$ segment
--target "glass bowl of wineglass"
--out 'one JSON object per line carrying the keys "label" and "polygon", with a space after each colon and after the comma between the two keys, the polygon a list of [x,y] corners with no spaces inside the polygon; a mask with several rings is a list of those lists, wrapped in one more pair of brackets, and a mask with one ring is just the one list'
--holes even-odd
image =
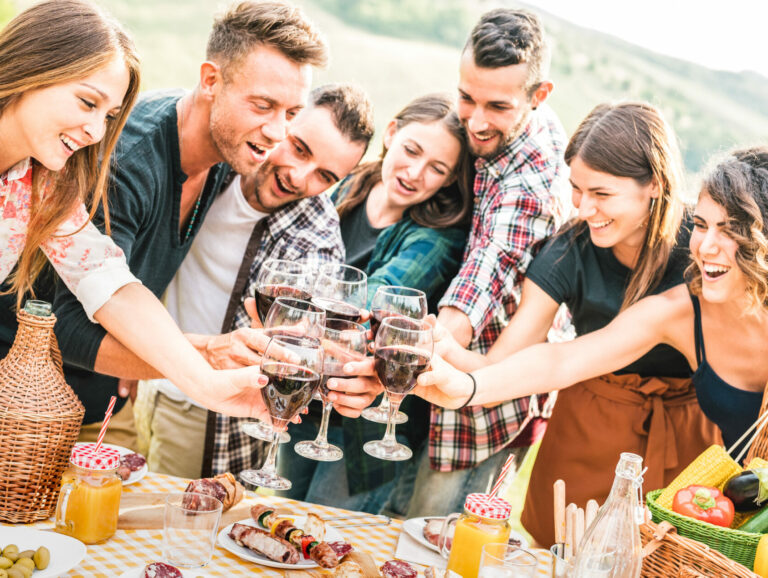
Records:
{"label": "glass bowl of wineglass", "polygon": [[324,308],[326,312],[326,319],[341,319],[357,323],[361,322],[361,310],[365,307],[367,300],[367,275],[361,270],[348,265],[328,263],[321,266],[313,289],[312,302]]}
{"label": "glass bowl of wineglass", "polygon": [[267,313],[276,298],[282,296],[305,300],[311,300],[314,278],[314,274],[311,268],[304,264],[286,260],[274,259],[267,259],[260,268],[257,276],[255,292],[256,308],[260,322],[264,326]]}

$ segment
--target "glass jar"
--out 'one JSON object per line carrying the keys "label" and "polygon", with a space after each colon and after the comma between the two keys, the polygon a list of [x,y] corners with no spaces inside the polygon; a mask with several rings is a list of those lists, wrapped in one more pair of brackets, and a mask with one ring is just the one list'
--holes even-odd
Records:
{"label": "glass jar", "polygon": [[[509,518],[511,511],[511,506],[506,500],[486,494],[475,493],[467,496],[462,514],[451,514],[445,519],[438,544],[440,545],[442,555],[448,557],[447,569],[451,570],[464,578],[477,578],[483,546],[492,543],[508,543],[510,531]],[[455,529],[450,553],[445,547],[449,527],[455,523]]]}
{"label": "glass jar", "polygon": [[96,452],[96,444],[78,444],[73,449],[69,468],[63,473],[62,484],[56,509],[55,528],[57,532],[71,536],[86,544],[97,544],[105,541],[115,534],[117,527],[122,486],[122,481],[117,473],[120,457],[119,451],[109,448],[102,447]]}

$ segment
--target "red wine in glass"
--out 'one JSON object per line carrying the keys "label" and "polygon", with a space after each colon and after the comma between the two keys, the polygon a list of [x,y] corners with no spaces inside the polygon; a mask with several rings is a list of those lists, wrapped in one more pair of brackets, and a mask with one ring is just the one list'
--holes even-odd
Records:
{"label": "red wine in glass", "polygon": [[345,378],[350,377],[343,372],[343,363],[325,363],[324,368],[324,372],[321,381],[319,391],[321,397],[324,402],[327,401],[327,398],[330,391],[327,386],[328,379],[333,378]]}
{"label": "red wine in glass", "polygon": [[264,285],[258,287],[255,292],[256,306],[258,316],[263,326],[267,313],[277,297],[290,297],[303,300],[310,300],[311,294],[307,291],[285,285]]}
{"label": "red wine in glass", "polygon": [[385,318],[395,316],[406,317],[398,312],[382,309],[373,309],[370,320],[370,324],[372,335],[372,340],[375,340],[376,334],[381,323]]}
{"label": "red wine in glass", "polygon": [[312,297],[312,303],[326,310],[326,320],[331,319],[339,319],[356,323],[360,323],[360,309],[354,306],[339,300],[325,297]]}
{"label": "red wine in glass", "polygon": [[386,389],[391,398],[402,398],[416,386],[418,376],[427,369],[430,361],[429,356],[404,347],[392,346],[390,347],[381,347],[376,350],[374,356],[374,369],[379,379]]}
{"label": "red wine in glass", "polygon": [[311,401],[313,395],[320,385],[321,377],[319,373],[308,368],[284,362],[271,361],[262,365],[262,373],[268,377],[269,382],[261,391],[263,400],[269,412],[275,426],[280,429],[284,429],[289,421],[304,407]]}

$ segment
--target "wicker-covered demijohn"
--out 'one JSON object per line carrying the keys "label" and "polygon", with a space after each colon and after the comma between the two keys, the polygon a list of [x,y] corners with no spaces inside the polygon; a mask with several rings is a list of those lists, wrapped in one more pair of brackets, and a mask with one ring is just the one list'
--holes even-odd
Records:
{"label": "wicker-covered demijohn", "polygon": [[[0,363],[0,444],[3,454],[0,464],[0,520],[13,523],[26,523],[50,517],[54,513],[63,471],[67,465],[72,448],[77,439],[85,409],[63,378],[61,357],[53,330],[56,319],[54,315],[44,316],[44,310],[37,310],[29,302],[26,308],[17,314],[19,326],[15,340],[8,354]],[[27,310],[40,311],[43,315],[30,314]]]}

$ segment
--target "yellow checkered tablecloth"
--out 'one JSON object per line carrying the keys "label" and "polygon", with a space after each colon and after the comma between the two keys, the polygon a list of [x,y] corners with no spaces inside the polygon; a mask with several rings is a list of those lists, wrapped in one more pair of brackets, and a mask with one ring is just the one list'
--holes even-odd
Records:
{"label": "yellow checkered tablecloth", "polygon": [[[161,559],[162,530],[117,530],[116,534],[104,544],[88,546],[85,559],[74,569],[63,575],[70,578],[101,577],[115,578],[127,571]],[[403,522],[394,518],[389,525],[365,526],[350,528],[339,528],[339,532],[357,549],[371,554],[378,566],[393,558]],[[203,571],[211,577],[266,576],[283,576],[285,572],[246,561],[217,546],[211,562]],[[124,493],[137,492],[160,493],[184,491],[188,480],[160,474],[148,473],[143,479],[134,484],[124,487]],[[350,513],[345,510],[275,497],[269,497],[270,502],[278,506],[289,508],[302,516],[312,511],[326,517],[339,516]],[[548,552],[537,551],[540,563],[538,576],[550,576],[550,560]],[[53,520],[48,520],[29,525],[41,529],[53,528]]]}

